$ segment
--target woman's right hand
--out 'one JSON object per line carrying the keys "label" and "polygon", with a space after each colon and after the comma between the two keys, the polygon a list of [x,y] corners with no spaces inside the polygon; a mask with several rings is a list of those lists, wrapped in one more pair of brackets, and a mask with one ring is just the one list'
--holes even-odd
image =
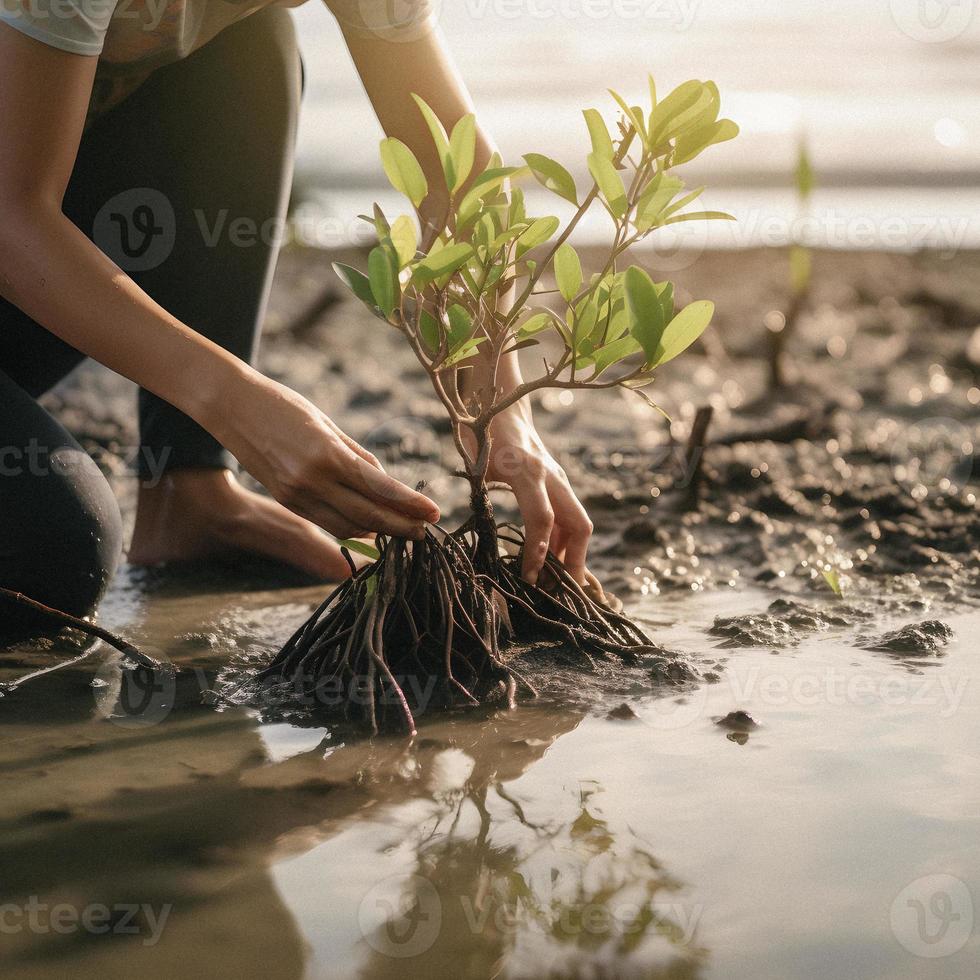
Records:
{"label": "woman's right hand", "polygon": [[255,478],[267,488],[276,501],[342,539],[377,532],[415,539],[424,537],[424,523],[438,521],[441,512],[433,501],[385,474],[379,460],[349,437],[330,418],[297,393],[249,368],[235,371],[232,380],[218,391],[206,426]]}

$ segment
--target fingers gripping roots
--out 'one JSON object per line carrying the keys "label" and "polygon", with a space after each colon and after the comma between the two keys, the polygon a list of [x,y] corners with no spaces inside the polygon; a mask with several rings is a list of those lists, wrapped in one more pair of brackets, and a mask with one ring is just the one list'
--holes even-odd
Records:
{"label": "fingers gripping roots", "polygon": [[[424,539],[378,538],[380,557],[338,587],[296,632],[258,679],[287,685],[315,699],[325,689],[345,691],[345,710],[360,713],[373,731],[395,721],[412,734],[416,729],[415,715],[430,703],[475,705],[499,699],[513,704],[520,690],[535,697],[534,687],[507,658],[508,649],[541,641],[561,641],[578,651],[587,666],[598,653],[629,656],[651,647],[651,642],[633,623],[594,601],[551,553],[536,586],[520,577],[521,555],[487,558],[491,550],[472,524],[451,534],[427,529]],[[521,532],[509,526],[498,529],[500,539],[523,548]]]}

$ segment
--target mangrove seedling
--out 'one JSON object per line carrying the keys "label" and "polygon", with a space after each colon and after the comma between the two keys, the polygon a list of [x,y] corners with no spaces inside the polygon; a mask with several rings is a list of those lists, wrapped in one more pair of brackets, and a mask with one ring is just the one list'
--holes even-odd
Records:
{"label": "mangrove seedling", "polygon": [[[788,342],[795,333],[799,316],[803,311],[809,298],[812,276],[812,251],[795,235],[789,246],[789,286],[790,298],[785,314],[774,319],[770,334],[769,367],[769,388],[772,393],[785,387],[787,382],[786,357],[785,350]],[[801,138],[798,144],[797,161],[794,177],[798,206],[798,218],[802,220],[806,215],[814,185],[814,175],[805,139]]]}
{"label": "mangrove seedling", "polygon": [[[447,413],[469,486],[470,516],[455,532],[431,527],[420,542],[379,536],[375,548],[357,547],[374,559],[335,590],[258,676],[311,690],[345,691],[348,707],[359,706],[374,731],[392,713],[414,732],[413,690],[430,689],[434,677],[442,702],[477,704],[496,695],[513,702],[518,689],[534,690],[513,664],[512,650],[544,641],[564,644],[588,664],[603,654],[634,655],[652,644],[639,628],[603,603],[600,595],[581,586],[551,553],[536,585],[520,578],[522,531],[511,525],[496,525],[488,493],[493,419],[518,401],[545,389],[628,389],[657,407],[642,389],[654,380],[655,373],[699,338],[713,315],[713,303],[702,299],[675,310],[673,285],[622,261],[627,250],[661,227],[685,221],[731,217],[721,212],[687,210],[704,188],[687,189],[676,168],[739,132],[733,121],[719,117],[720,95],[714,82],[687,81],[659,100],[651,77],[648,106],[631,105],[612,92],[620,111],[611,130],[596,108],[583,110],[590,146],[586,159],[590,182],[583,192],[565,166],[539,153],[526,153],[523,166],[504,166],[498,155],[473,176],[477,127],[473,114],[462,117],[448,133],[429,105],[415,96],[442,164],[447,206],[443,221],[420,238],[413,215],[389,221],[376,204],[371,218],[379,240],[368,256],[366,273],[342,264],[333,268],[359,300],[408,343]],[[418,209],[429,192],[426,176],[410,148],[389,137],[380,146],[383,167],[392,185]],[[611,222],[611,243],[598,269],[587,275],[569,238],[592,208],[603,209]],[[519,180],[532,178],[576,209],[564,227],[557,216],[527,214]],[[511,391],[496,383],[501,357],[538,346],[541,370]]]}

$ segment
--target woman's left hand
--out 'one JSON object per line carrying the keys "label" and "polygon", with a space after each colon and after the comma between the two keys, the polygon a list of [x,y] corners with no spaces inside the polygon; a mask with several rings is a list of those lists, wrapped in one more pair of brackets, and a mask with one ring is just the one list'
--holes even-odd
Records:
{"label": "woman's left hand", "polygon": [[545,447],[535,428],[528,408],[520,402],[497,416],[490,425],[492,447],[487,480],[507,484],[514,493],[525,523],[525,541],[522,576],[532,584],[536,582],[549,550],[561,561],[579,584],[586,582],[586,558],[593,527],[591,520],[572,489],[563,469]]}

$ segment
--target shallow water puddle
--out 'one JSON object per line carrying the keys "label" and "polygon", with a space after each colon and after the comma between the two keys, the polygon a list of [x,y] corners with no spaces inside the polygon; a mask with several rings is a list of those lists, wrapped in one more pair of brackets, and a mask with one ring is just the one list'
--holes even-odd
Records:
{"label": "shallow water puddle", "polygon": [[[196,596],[147,592],[124,583],[108,606],[107,619],[186,668],[154,725],[135,726],[109,714],[113,671],[97,659],[54,673],[0,700],[1,958],[5,977],[235,975],[273,977],[433,977],[974,978],[980,953],[973,898],[980,902],[980,666],[974,652],[980,612],[916,611],[893,602],[888,616],[855,611],[834,624],[834,604],[769,608],[774,594],[744,590],[642,600],[660,642],[689,656],[708,682],[658,697],[645,685],[598,687],[593,704],[533,704],[511,712],[460,713],[426,719],[414,743],[395,736],[368,741],[288,715],[202,705],[199,692],[229,658],[261,660],[305,613],[318,590]],[[938,618],[953,628],[954,638],[937,653],[871,651],[857,646],[908,624]],[[761,616],[739,626],[738,643],[774,630],[782,646],[731,646],[731,633],[708,634],[715,617]]]}

